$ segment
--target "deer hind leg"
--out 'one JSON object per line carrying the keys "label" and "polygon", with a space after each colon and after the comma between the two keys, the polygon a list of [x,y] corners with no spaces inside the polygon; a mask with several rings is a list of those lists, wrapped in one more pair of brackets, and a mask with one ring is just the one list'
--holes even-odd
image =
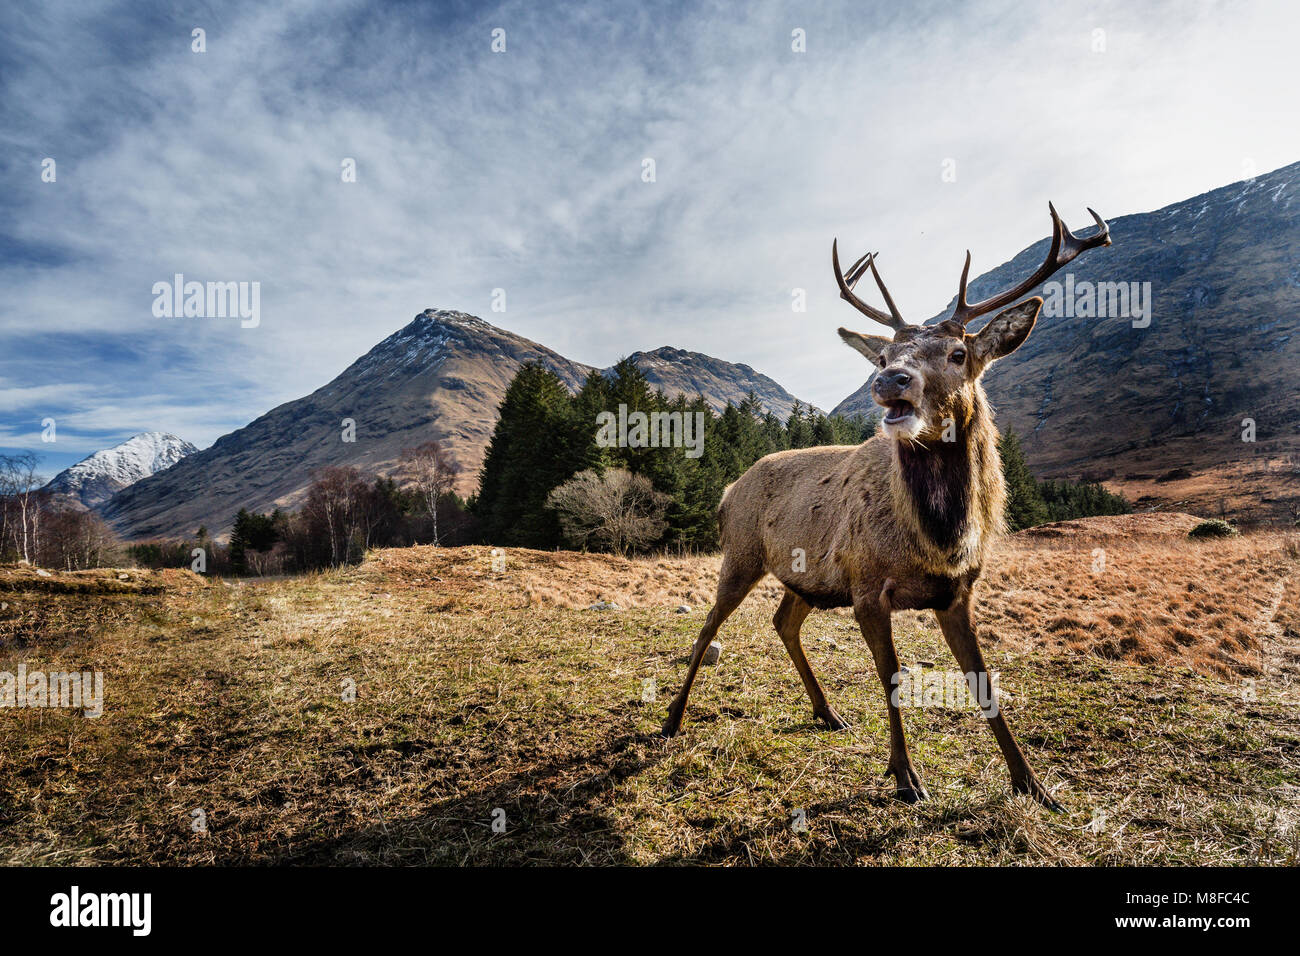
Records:
{"label": "deer hind leg", "polygon": [[912,803],[928,799],[928,795],[911,761],[906,742],[900,711],[895,694],[899,664],[893,640],[890,613],[879,606],[875,594],[855,606],[855,615],[872,654],[887,700],[890,735],[890,757],[886,774],[894,776],[896,784],[896,796],[905,802]]}
{"label": "deer hind leg", "polygon": [[[965,589],[956,603],[948,610],[935,612],[945,639],[966,676],[977,699],[983,694],[988,694],[991,687],[985,663],[977,641],[970,605],[970,591]],[[1006,761],[1015,791],[1026,794],[1053,811],[1059,812],[1064,809],[1049,793],[1036,777],[1013,735],[1005,718],[993,700],[980,700],[981,706]]]}
{"label": "deer hind leg", "polygon": [[670,705],[661,733],[667,737],[674,737],[679,731],[689,695],[704,654],[721,625],[743,600],[764,573],[763,567],[725,555],[722,563],[715,602],[694,645],[691,660],[681,688]]}
{"label": "deer hind leg", "polygon": [[801,644],[800,631],[802,624],[813,608],[799,596],[787,590],[775,615],[773,623],[804,685],[813,707],[814,716],[833,730],[847,729],[848,725],[829,704],[822,689],[807,660]]}

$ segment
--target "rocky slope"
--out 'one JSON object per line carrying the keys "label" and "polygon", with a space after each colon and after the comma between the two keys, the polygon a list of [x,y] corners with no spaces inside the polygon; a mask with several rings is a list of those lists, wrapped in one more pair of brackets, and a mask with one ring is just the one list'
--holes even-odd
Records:
{"label": "rocky slope", "polygon": [[[1300,163],[1154,211],[1110,219],[1113,246],[1088,252],[1069,267],[1078,307],[1080,294],[1101,282],[1150,283],[1153,305],[1149,320],[1127,316],[1041,315],[1034,333],[1017,353],[991,368],[984,381],[1002,427],[1011,426],[1022,436],[1030,464],[1040,476],[1099,477],[1147,504],[1284,519],[1300,494],[1300,394],[1294,382],[1300,354]],[[1047,253],[1045,238],[971,283],[971,300],[978,300],[1032,272]],[[872,408],[867,383],[834,410],[846,415]],[[1080,230],[1088,221],[1079,209],[1064,207],[1068,222]],[[1242,441],[1244,418],[1255,422],[1256,442]],[[1065,272],[1052,278],[1065,284]]]}
{"label": "rocky slope", "polygon": [[44,488],[75,507],[93,509],[107,501],[118,492],[140,480],[167,469],[197,450],[194,445],[171,434],[155,431],[138,434],[116,446],[98,451],[58,474]]}
{"label": "rocky slope", "polygon": [[627,357],[639,367],[652,386],[670,395],[683,394],[693,398],[696,394],[703,395],[713,409],[720,413],[727,404],[738,405],[752,392],[757,396],[765,410],[769,410],[783,421],[788,418],[793,403],[798,400],[773,379],[756,371],[747,365],[731,363],[700,353],[665,346],[648,352],[636,352]]}

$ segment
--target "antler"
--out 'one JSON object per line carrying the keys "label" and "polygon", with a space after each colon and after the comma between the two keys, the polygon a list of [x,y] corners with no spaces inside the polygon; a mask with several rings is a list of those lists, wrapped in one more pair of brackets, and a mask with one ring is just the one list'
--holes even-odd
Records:
{"label": "antler", "polygon": [[[835,276],[841,292],[841,296],[858,310],[869,317],[896,330],[908,327],[908,323],[903,319],[879,275],[874,262],[876,253],[868,253],[855,262],[849,271],[847,281],[841,270],[837,249],[837,240],[833,240],[832,257]],[[868,305],[858,298],[852,291],[868,267],[869,267],[889,309],[889,315]]]}
{"label": "antler", "polygon": [[1033,275],[1010,290],[1005,291],[973,305],[966,302],[967,281],[972,258],[968,249],[961,277],[956,306],[950,318],[964,326],[974,318],[999,309],[1017,300],[1046,278],[1084,252],[1092,248],[1111,244],[1107,223],[1092,208],[1088,209],[1099,228],[1098,232],[1088,238],[1080,238],[1071,233],[1057,213],[1050,201],[1049,208],[1053,223],[1053,235],[1050,249],[1044,263]]}

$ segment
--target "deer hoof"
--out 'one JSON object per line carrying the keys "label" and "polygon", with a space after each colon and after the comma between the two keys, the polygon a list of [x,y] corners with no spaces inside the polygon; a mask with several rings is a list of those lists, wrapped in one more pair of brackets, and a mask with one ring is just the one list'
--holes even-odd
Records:
{"label": "deer hoof", "polygon": [[1065,807],[1053,798],[1043,785],[1034,777],[1030,777],[1027,782],[1017,783],[1013,782],[1013,791],[1027,795],[1049,810],[1055,813],[1065,813]]}
{"label": "deer hoof", "polygon": [[912,804],[928,800],[930,796],[922,784],[918,774],[909,767],[900,773],[891,769],[886,771],[886,775],[894,775],[897,782],[895,797],[903,802]]}
{"label": "deer hoof", "polygon": [[823,710],[815,711],[814,716],[824,724],[829,730],[836,731],[848,729],[850,725],[829,705]]}

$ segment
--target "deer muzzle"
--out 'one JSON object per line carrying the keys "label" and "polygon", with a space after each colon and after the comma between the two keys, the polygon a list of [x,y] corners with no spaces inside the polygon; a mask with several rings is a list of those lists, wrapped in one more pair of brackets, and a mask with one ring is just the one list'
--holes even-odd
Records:
{"label": "deer muzzle", "polygon": [[873,400],[887,410],[883,420],[886,426],[909,426],[917,423],[917,415],[914,399],[920,394],[922,382],[919,374],[900,368],[887,368],[878,374],[873,383],[872,390]]}

